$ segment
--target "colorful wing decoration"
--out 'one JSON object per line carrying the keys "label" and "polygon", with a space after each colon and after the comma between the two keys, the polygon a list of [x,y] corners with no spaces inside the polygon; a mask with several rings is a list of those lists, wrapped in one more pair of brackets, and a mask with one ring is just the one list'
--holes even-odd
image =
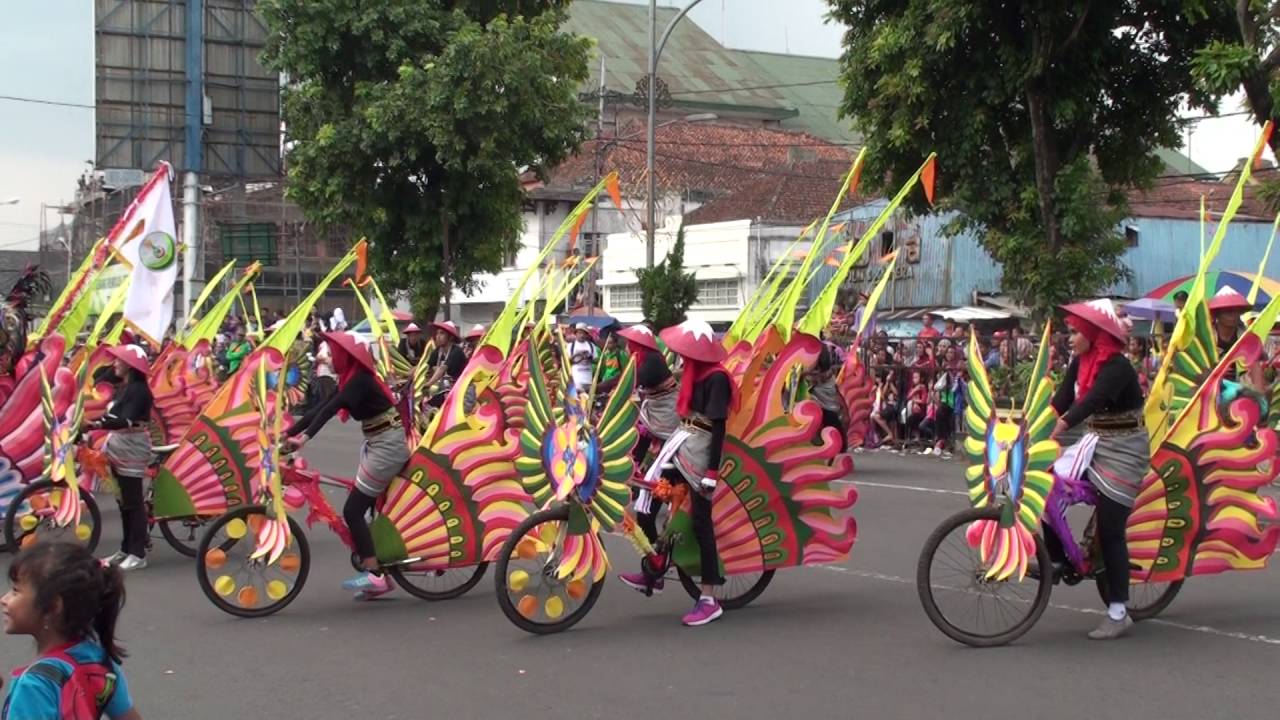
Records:
{"label": "colorful wing decoration", "polygon": [[988,565],[986,577],[1004,580],[1014,576],[1020,581],[1025,575],[1029,561],[1035,553],[1035,539],[1054,481],[1052,466],[1059,453],[1059,445],[1051,437],[1057,417],[1051,405],[1053,386],[1047,375],[1051,328],[1047,322],[1039,354],[1032,369],[1029,389],[1018,422],[998,418],[988,377],[977,345],[976,332],[971,333],[968,363],[970,378],[965,423],[967,434],[964,446],[971,463],[965,474],[972,506],[979,508],[1002,502],[1002,514],[1000,520],[978,520],[967,531],[968,542],[979,549],[981,560]]}

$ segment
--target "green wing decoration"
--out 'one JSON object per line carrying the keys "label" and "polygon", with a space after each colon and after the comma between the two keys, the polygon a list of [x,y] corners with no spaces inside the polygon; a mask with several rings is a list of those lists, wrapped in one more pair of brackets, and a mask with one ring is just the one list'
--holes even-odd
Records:
{"label": "green wing decoration", "polygon": [[995,500],[994,488],[990,486],[987,470],[987,448],[998,422],[992,388],[978,344],[976,331],[971,331],[967,361],[967,368],[970,379],[966,388],[967,405],[964,414],[964,427],[966,434],[963,447],[970,463],[966,470],[965,476],[969,500],[975,509],[984,507]]}
{"label": "green wing decoration", "polygon": [[599,445],[601,474],[599,484],[590,498],[592,512],[604,529],[609,532],[622,520],[630,493],[627,483],[634,471],[634,462],[631,453],[638,438],[637,423],[640,409],[632,399],[634,390],[636,369],[633,357],[626,365],[597,423],[596,429]]}
{"label": "green wing decoration", "polygon": [[543,441],[548,429],[561,423],[564,415],[563,409],[553,405],[545,374],[540,348],[533,343],[527,356],[529,375],[528,400],[524,407],[524,425],[520,436],[521,452],[514,463],[525,489],[540,508],[554,496],[554,489],[542,462]]}
{"label": "green wing decoration", "polygon": [[1048,376],[1049,354],[1051,343],[1050,326],[1047,322],[1037,358],[1031,373],[1027,397],[1023,407],[1021,448],[1026,454],[1024,473],[1020,481],[1013,477],[1017,473],[1011,472],[1011,496],[1014,501],[1019,521],[1031,533],[1038,531],[1045,506],[1054,482],[1052,467],[1059,454],[1059,443],[1051,437],[1058,417],[1051,404],[1055,388]]}

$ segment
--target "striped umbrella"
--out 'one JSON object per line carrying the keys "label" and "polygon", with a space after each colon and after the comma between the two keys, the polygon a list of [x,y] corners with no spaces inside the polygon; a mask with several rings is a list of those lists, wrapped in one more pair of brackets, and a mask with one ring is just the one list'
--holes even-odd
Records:
{"label": "striped umbrella", "polygon": [[[1229,287],[1247,297],[1252,287],[1256,274],[1251,272],[1231,271],[1212,271],[1206,274],[1206,295],[1211,297],[1224,287]],[[1148,293],[1143,297],[1172,303],[1175,294],[1180,291],[1189,292],[1195,279],[1193,275],[1166,282]],[[1272,297],[1280,293],[1280,282],[1263,276],[1254,308],[1259,310],[1269,303]]]}

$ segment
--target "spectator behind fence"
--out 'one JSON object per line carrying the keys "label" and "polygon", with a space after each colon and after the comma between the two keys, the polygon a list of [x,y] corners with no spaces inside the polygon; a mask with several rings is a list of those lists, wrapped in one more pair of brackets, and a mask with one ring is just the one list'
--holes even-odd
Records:
{"label": "spectator behind fence", "polygon": [[934,327],[935,316],[931,314],[925,314],[922,319],[923,326],[917,337],[921,339],[932,339],[941,337],[941,332]]}

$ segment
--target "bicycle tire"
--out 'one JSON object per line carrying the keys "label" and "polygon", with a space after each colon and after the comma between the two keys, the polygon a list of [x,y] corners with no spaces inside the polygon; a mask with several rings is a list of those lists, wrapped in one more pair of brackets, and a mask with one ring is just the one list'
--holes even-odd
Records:
{"label": "bicycle tire", "polygon": [[[1143,583],[1131,585],[1131,596],[1130,601],[1127,605],[1129,615],[1135,622],[1151,619],[1157,616],[1169,607],[1179,592],[1184,582],[1183,579],[1169,583],[1166,589],[1157,595],[1154,601],[1144,604],[1135,604],[1132,595],[1132,587],[1141,587]],[[1100,572],[1094,576],[1096,588],[1102,601],[1105,605],[1109,602],[1104,574]]]}
{"label": "bicycle tire", "polygon": [[[1042,572],[1034,601],[1027,605],[1028,612],[1010,628],[1002,632],[991,634],[981,634],[970,632],[956,626],[945,617],[934,597],[934,586],[931,580],[932,561],[944,539],[957,529],[979,520],[999,520],[1002,510],[997,507],[976,508],[972,508],[956,513],[942,521],[928,538],[921,552],[917,568],[917,591],[924,610],[930,620],[940,631],[957,642],[974,647],[991,647],[1005,645],[1019,638],[1034,626],[1048,606],[1052,587],[1052,579]],[[1040,568],[1050,568],[1050,557],[1041,537],[1036,535],[1036,557]]]}
{"label": "bicycle tire", "polygon": [[[385,569],[399,587],[412,596],[429,601],[441,601],[457,598],[467,593],[478,584],[483,577],[489,564],[482,562],[472,567],[472,572],[463,583],[453,588],[443,591],[428,590],[413,583],[405,574],[405,566],[397,565],[387,566]],[[456,572],[460,573],[467,568],[451,568],[442,572]]]}
{"label": "bicycle tire", "polygon": [[514,529],[503,545],[495,562],[495,590],[500,608],[509,621],[526,632],[539,635],[559,633],[570,628],[586,616],[595,603],[604,586],[604,582],[593,582],[580,607],[562,619],[551,623],[536,622],[525,616],[512,601],[508,589],[508,570],[511,558],[517,551],[517,546],[535,527],[547,522],[567,522],[569,514],[569,505],[562,505],[533,513]]}
{"label": "bicycle tire", "polygon": [[[199,542],[212,518],[175,518],[173,519],[155,519],[154,523],[159,529],[161,534],[171,548],[180,554],[190,558],[197,558]],[[195,534],[194,542],[188,542],[177,535],[171,526],[175,524]]]}
{"label": "bicycle tire", "polygon": [[301,591],[309,574],[310,560],[309,544],[302,527],[291,517],[287,518],[299,558],[299,566],[294,584],[281,599],[260,607],[247,607],[228,602],[214,587],[215,581],[210,579],[209,569],[206,563],[213,542],[219,531],[235,519],[243,522],[251,515],[269,516],[264,505],[241,507],[219,517],[209,525],[197,548],[196,567],[197,580],[202,591],[214,606],[231,615],[247,618],[260,618],[276,613],[291,603]]}
{"label": "bicycle tire", "polygon": [[[722,608],[726,610],[736,610],[745,607],[759,597],[769,585],[777,570],[770,569],[763,572],[756,582],[740,595],[729,597],[716,596]],[[685,591],[695,601],[701,597],[701,585],[682,569],[677,566],[677,573],[681,584]]]}
{"label": "bicycle tire", "polygon": [[[55,485],[51,480],[41,479],[25,485],[19,493],[12,498],[4,516],[4,539],[6,546],[11,552],[16,553],[22,549],[21,537],[17,532],[17,511],[28,498],[41,492],[50,491]],[[95,551],[101,536],[101,513],[95,498],[91,493],[81,490],[81,500],[92,521],[89,538],[84,541],[86,549],[91,553]]]}

